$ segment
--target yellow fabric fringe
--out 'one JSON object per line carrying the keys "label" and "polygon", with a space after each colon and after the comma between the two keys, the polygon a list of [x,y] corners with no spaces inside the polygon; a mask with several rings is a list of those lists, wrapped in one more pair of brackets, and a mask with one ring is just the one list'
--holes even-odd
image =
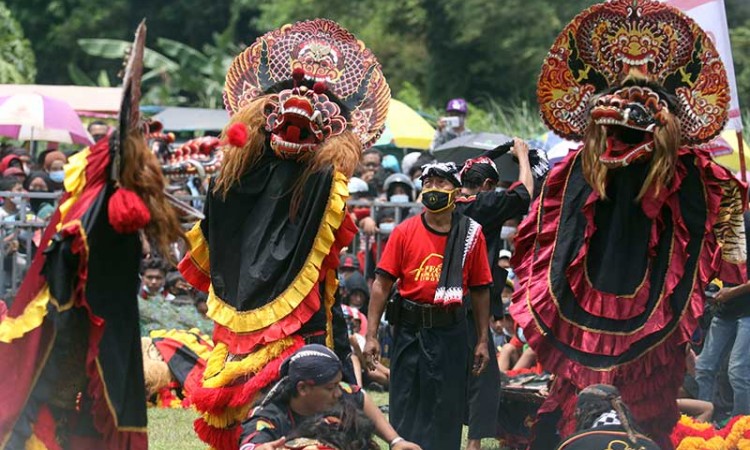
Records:
{"label": "yellow fabric fringe", "polygon": [[325,294],[326,328],[326,346],[331,349],[334,349],[333,326],[333,314],[332,309],[335,303],[335,295],[337,291],[339,283],[334,270],[329,270],[326,279]]}
{"label": "yellow fabric fringe", "polygon": [[204,421],[209,425],[218,428],[225,429],[230,427],[239,422],[241,422],[246,418],[252,404],[247,405],[239,408],[228,408],[221,414],[216,414],[204,413],[203,416]]}
{"label": "yellow fabric fringe", "polygon": [[32,434],[25,443],[24,448],[26,450],[48,450],[45,444],[34,434]]}
{"label": "yellow fabric fringe", "polygon": [[60,220],[57,226],[57,231],[61,230],[66,216],[71,208],[78,200],[86,184],[86,176],[87,159],[90,154],[90,149],[88,148],[70,157],[64,168],[65,172],[64,186],[66,191],[71,195],[64,203],[59,206],[60,214]]}
{"label": "yellow fabric fringe", "polygon": [[47,313],[47,306],[50,300],[50,296],[49,287],[45,284],[43,289],[40,292],[24,309],[20,316],[14,317],[8,316],[0,322],[0,342],[6,343],[10,343],[14,340],[22,337],[27,333],[35,329],[41,325]]}
{"label": "yellow fabric fringe", "polygon": [[201,222],[199,220],[190,231],[185,234],[190,248],[190,257],[195,266],[207,276],[210,274],[210,266],[209,249],[208,244],[203,234],[200,226]]}
{"label": "yellow fabric fringe", "polygon": [[[61,306],[52,298],[47,285],[45,285],[36,297],[27,305],[21,315],[17,317],[7,317],[0,322],[0,342],[9,343],[21,337],[40,326],[47,313],[47,306],[50,301],[60,310],[68,309],[72,304]],[[69,225],[64,220],[71,208],[78,200],[86,184],[85,170],[87,165],[87,158],[91,151],[87,148],[70,158],[68,163],[65,167],[65,178],[64,183],[66,191],[70,193],[70,197],[65,202],[59,206],[60,214],[60,220],[57,226],[57,231],[61,230],[64,225]],[[85,233],[81,231],[81,235],[88,250]]]}
{"label": "yellow fabric fringe", "polygon": [[309,294],[319,277],[321,265],[331,249],[335,240],[335,234],[343,221],[345,213],[345,202],[348,197],[347,178],[339,172],[335,171],[327,206],[312,247],[302,269],[287,289],[275,299],[264,306],[248,311],[238,311],[216,296],[212,288],[209,289],[208,308],[208,316],[218,323],[236,333],[245,333],[257,331],[267,327],[281,320],[295,310]]}
{"label": "yellow fabric fringe", "polygon": [[195,328],[188,330],[180,330],[176,329],[164,330],[163,329],[150,331],[149,336],[151,339],[160,338],[167,338],[175,340],[181,343],[196,354],[201,359],[206,360],[210,357],[212,348],[200,343],[199,337],[212,345],[212,341],[209,337],[202,334],[199,329]]}
{"label": "yellow fabric fringe", "polygon": [[234,361],[227,361],[228,351],[226,344],[222,343],[218,343],[207,362],[207,366],[204,372],[204,387],[209,388],[219,388],[230,384],[240,377],[256,374],[267,364],[278,357],[286,350],[294,345],[294,341],[292,337],[289,337],[270,343],[259,350],[246,356],[240,360]]}

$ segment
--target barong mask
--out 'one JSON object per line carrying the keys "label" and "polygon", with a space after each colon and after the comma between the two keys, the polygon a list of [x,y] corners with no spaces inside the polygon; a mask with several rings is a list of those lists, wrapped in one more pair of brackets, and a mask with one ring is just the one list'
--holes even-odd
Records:
{"label": "barong mask", "polygon": [[[294,159],[315,150],[327,138],[341,134],[346,129],[347,121],[338,105],[330,100],[324,93],[326,89],[325,82],[317,81],[311,90],[303,85],[271,95],[265,109],[267,119],[266,130],[271,133],[270,145],[278,157]],[[334,53],[330,47],[323,48],[319,45],[317,51],[311,57],[314,74],[320,72],[313,67],[327,61]],[[301,67],[296,67],[293,72],[295,84],[301,83],[305,76],[305,70]],[[316,60],[322,58],[321,63]]]}
{"label": "barong mask", "polygon": [[233,115],[249,105],[253,100],[263,95],[269,95],[264,110],[267,119],[265,129],[270,135],[271,148],[278,157],[296,159],[312,154],[328,139],[350,130],[356,135],[363,149],[370,147],[379,137],[384,126],[390,98],[390,91],[376,58],[360,40],[331,20],[317,19],[284,26],[263,35],[235,59],[227,74],[224,98],[226,109]]}
{"label": "barong mask", "polygon": [[[655,0],[616,0],[592,6],[578,15],[559,35],[546,57],[539,80],[537,94],[543,120],[557,134],[571,140],[582,140],[591,119],[602,118],[597,108],[615,100],[638,104],[654,119],[654,127],[658,127],[664,114],[673,114],[679,121],[680,133],[684,142],[692,145],[709,141],[721,131],[727,119],[730,98],[726,72],[716,49],[704,31],[692,20],[675,8]],[[648,85],[661,87],[663,92],[649,88],[626,88],[626,79],[643,78]],[[674,96],[675,109],[665,110],[665,96]],[[624,126],[631,128],[636,119],[630,116]],[[595,100],[604,91],[611,92],[610,96]],[[614,118],[622,123],[625,116]]]}
{"label": "barong mask", "polygon": [[599,161],[609,168],[624,167],[634,162],[649,160],[654,149],[654,132],[657,127],[665,126],[668,120],[669,108],[666,102],[657,92],[646,86],[627,86],[612,93],[600,96],[595,102],[591,112],[591,119],[595,125],[603,127],[606,131],[606,147],[599,157]]}

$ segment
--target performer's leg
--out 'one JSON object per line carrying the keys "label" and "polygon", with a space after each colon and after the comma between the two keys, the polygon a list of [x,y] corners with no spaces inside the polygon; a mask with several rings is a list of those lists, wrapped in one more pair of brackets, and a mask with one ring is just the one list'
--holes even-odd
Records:
{"label": "performer's leg", "polygon": [[736,330],[735,321],[731,321],[718,317],[714,317],[709,328],[704,347],[696,362],[696,381],[699,387],[699,399],[712,402],[714,394],[715,375],[722,357],[728,347],[729,342],[735,337]]}
{"label": "performer's leg", "polygon": [[425,440],[418,442],[424,449],[439,450],[452,450],[460,448],[464,407],[466,403],[466,384],[467,380],[466,363],[468,356],[466,349],[467,335],[465,321],[446,327],[420,330],[421,365],[424,369],[424,376],[421,380],[420,390],[423,397],[420,402],[418,415],[428,417],[427,421],[421,425],[425,431]]}
{"label": "performer's leg", "polygon": [[728,375],[734,394],[733,416],[750,414],[750,359],[746,354],[750,344],[750,317],[743,317],[736,320],[737,331],[730,357]]}
{"label": "performer's leg", "polygon": [[[497,415],[500,402],[500,375],[498,366],[496,362],[496,351],[490,336],[488,346],[490,360],[486,369],[477,377],[472,375],[468,371],[468,395],[467,399],[469,412],[468,419],[468,435],[469,441],[467,449],[480,449],[479,441],[483,438],[493,438],[497,436]],[[473,359],[469,357],[469,365],[473,364]],[[474,333],[470,328],[470,333]]]}
{"label": "performer's leg", "polygon": [[417,398],[421,374],[420,369],[420,349],[416,334],[416,330],[398,325],[394,330],[394,338],[390,361],[391,379],[389,394],[389,421],[399,434],[406,439],[415,442],[418,425],[417,418],[412,410]]}

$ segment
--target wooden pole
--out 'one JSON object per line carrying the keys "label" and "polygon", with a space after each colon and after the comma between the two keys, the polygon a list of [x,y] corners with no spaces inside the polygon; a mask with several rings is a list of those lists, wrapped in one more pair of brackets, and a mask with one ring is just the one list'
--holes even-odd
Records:
{"label": "wooden pole", "polygon": [[746,164],[745,159],[744,148],[743,133],[741,129],[736,131],[738,141],[738,145],[740,162],[741,179],[743,182],[747,182],[746,169]]}

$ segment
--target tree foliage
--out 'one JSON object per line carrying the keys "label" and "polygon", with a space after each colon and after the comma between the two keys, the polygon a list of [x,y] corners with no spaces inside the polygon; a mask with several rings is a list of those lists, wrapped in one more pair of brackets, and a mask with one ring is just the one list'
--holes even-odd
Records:
{"label": "tree foliage", "polygon": [[36,74],[35,58],[29,41],[24,38],[23,31],[17,21],[13,18],[10,10],[6,7],[4,3],[0,2],[0,83],[20,84],[33,82]]}
{"label": "tree foliage", "polygon": [[[541,63],[554,39],[563,26],[596,0],[356,0],[182,0],[178,2],[154,2],[150,0],[110,0],[105,4],[83,0],[6,0],[14,15],[23,26],[37,56],[38,81],[44,83],[68,83],[113,84],[121,62],[103,48],[94,53],[86,41],[79,47],[80,39],[102,39],[129,40],[139,20],[147,16],[149,29],[148,46],[179,67],[168,66],[153,67],[148,84],[148,101],[163,104],[218,106],[225,73],[232,57],[261,34],[285,23],[325,16],[339,22],[367,44],[378,56],[395,96],[422,110],[438,114],[448,98],[465,97],[477,113],[471,120],[477,125],[508,126],[508,107],[519,107],[522,115],[535,115],[535,87]],[[750,108],[750,3],[746,0],[725,0],[731,33],[741,105]]]}

